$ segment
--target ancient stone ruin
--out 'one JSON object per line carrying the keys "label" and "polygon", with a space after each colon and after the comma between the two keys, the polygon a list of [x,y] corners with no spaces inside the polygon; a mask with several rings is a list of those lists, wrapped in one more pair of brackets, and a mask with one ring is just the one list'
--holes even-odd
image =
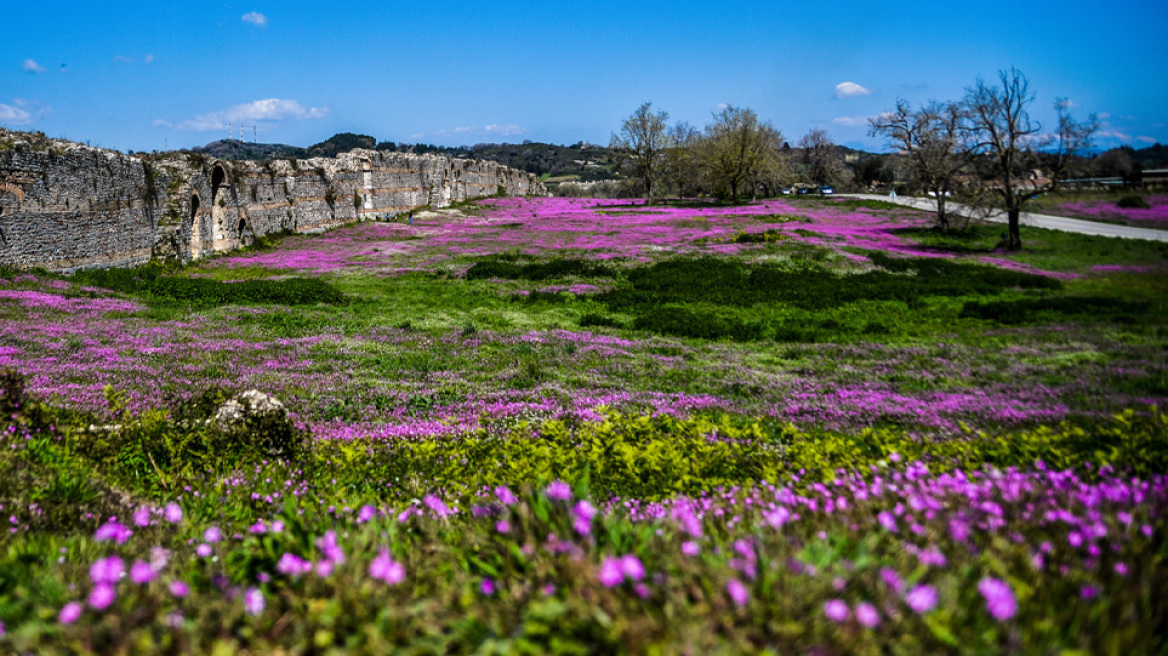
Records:
{"label": "ancient stone ruin", "polygon": [[362,220],[379,219],[424,206],[440,208],[466,199],[493,195],[543,195],[547,192],[535,176],[494,162],[356,149],[335,158],[283,159],[258,162],[220,160],[193,153],[163,157],[135,156],[76,143],[0,129],[0,264],[65,271],[83,268],[140,265],[153,259],[187,261],[247,245],[257,237],[283,232],[310,233]]}

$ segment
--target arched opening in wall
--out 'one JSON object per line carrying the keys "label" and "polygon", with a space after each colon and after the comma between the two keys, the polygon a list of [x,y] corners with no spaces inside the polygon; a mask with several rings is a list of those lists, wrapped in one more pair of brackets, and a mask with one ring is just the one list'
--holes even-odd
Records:
{"label": "arched opening in wall", "polygon": [[190,252],[190,258],[195,259],[200,257],[202,253],[202,232],[198,216],[201,204],[200,197],[196,194],[192,194],[190,200],[189,220],[190,228],[190,236],[189,240]]}
{"label": "arched opening in wall", "polygon": [[216,164],[212,170],[211,181],[212,198],[211,199],[212,205],[214,205],[218,199],[217,196],[220,188],[227,180],[227,175],[226,171],[222,165]]}
{"label": "arched opening in wall", "polygon": [[240,244],[246,246],[254,242],[254,236],[246,220],[241,218],[237,225],[237,237]]}

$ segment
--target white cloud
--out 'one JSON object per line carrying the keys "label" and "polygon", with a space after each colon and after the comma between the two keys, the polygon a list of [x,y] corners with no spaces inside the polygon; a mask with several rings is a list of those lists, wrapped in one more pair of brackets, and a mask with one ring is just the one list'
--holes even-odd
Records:
{"label": "white cloud", "polygon": [[1111,118],[1111,114],[1107,112],[1104,112],[1097,114],[1097,118],[1101,120],[1107,120]]}
{"label": "white cloud", "polygon": [[513,136],[522,134],[526,131],[519,126],[514,124],[504,125],[493,124],[484,126],[483,131],[489,134],[498,134],[504,136]]}
{"label": "white cloud", "polygon": [[1113,139],[1125,143],[1130,143],[1132,139],[1131,135],[1117,130],[1104,129],[1096,132],[1094,137],[1105,139]]}
{"label": "white cloud", "polygon": [[226,130],[229,122],[238,125],[243,121],[263,121],[267,122],[289,120],[321,119],[329,114],[329,108],[305,107],[295,100],[271,98],[238,105],[228,109],[210,113],[198,115],[191,119],[179,122],[174,126],[179,129],[195,131]]}
{"label": "white cloud", "polygon": [[45,69],[33,59],[25,59],[22,64],[22,69],[28,73],[35,73],[37,74],[45,72]]}
{"label": "white cloud", "polygon": [[116,63],[133,63],[135,59],[128,57],[121,55],[117,55],[112,59]]}
{"label": "white cloud", "polygon": [[520,126],[515,124],[502,125],[498,124],[489,124],[479,128],[467,126],[462,126],[451,128],[444,128],[431,133],[420,132],[409,135],[408,140],[415,141],[425,138],[441,138],[462,135],[490,135],[507,137],[521,135],[527,131]]}
{"label": "white cloud", "polygon": [[151,127],[161,127],[170,128],[174,126],[171,122],[164,119],[154,119],[151,123]]}
{"label": "white cloud", "polygon": [[11,125],[26,125],[32,123],[41,118],[52,115],[52,109],[35,101],[31,102],[20,98],[13,98],[10,104],[0,103],[0,123]]}
{"label": "white cloud", "polygon": [[832,120],[832,123],[838,125],[848,127],[855,127],[868,126],[871,120],[884,115],[885,114],[876,114],[878,115],[864,116],[845,116],[836,118]]}
{"label": "white cloud", "polygon": [[846,81],[840,83],[835,86],[835,96],[840,99],[863,96],[871,93],[870,90],[854,82]]}
{"label": "white cloud", "polygon": [[243,14],[241,20],[246,23],[250,23],[262,27],[266,26],[268,19],[263,13],[253,11]]}
{"label": "white cloud", "polygon": [[0,103],[0,123],[11,125],[22,125],[30,123],[32,119],[30,112],[23,108],[2,103]]}
{"label": "white cloud", "polygon": [[721,112],[729,108],[729,103],[719,103],[714,106],[713,109],[714,112]]}
{"label": "white cloud", "polygon": [[1152,144],[1157,143],[1157,140],[1155,138],[1147,136],[1136,136],[1135,140],[1143,143]]}
{"label": "white cloud", "polygon": [[145,64],[151,64],[155,61],[155,57],[152,53],[148,53],[144,56],[143,60]]}

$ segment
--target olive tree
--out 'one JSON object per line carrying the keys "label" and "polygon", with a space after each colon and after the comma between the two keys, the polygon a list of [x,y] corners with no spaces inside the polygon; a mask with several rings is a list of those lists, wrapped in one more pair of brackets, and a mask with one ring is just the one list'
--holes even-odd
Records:
{"label": "olive tree", "polygon": [[668,112],[652,112],[652,102],[645,102],[635,112],[623,121],[620,132],[611,136],[610,147],[623,155],[622,167],[629,171],[631,177],[637,180],[644,189],[647,202],[652,202],[654,183],[663,175],[663,160],[670,143],[670,137],[667,131]]}
{"label": "olive tree", "polygon": [[743,188],[749,186],[756,192],[756,184],[766,171],[775,167],[783,139],[782,134],[767,121],[761,121],[753,110],[728,106],[715,114],[712,123],[707,126],[702,144],[702,159],[713,186],[727,192],[731,199],[736,199]]}

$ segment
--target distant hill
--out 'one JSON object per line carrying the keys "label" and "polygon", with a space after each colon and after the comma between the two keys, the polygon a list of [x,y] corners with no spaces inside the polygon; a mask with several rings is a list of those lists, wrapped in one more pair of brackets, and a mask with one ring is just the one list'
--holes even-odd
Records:
{"label": "distant hill", "polygon": [[264,144],[233,140],[219,140],[207,144],[201,147],[192,148],[191,151],[222,159],[235,160],[258,160],[305,156],[305,149],[284,144]]}
{"label": "distant hill", "polygon": [[335,157],[340,154],[359,148],[368,149],[374,149],[376,145],[376,139],[372,136],[349,133],[339,133],[322,142],[312,145],[306,149],[306,157]]}
{"label": "distant hill", "polygon": [[461,158],[489,160],[541,176],[545,182],[582,181],[615,180],[613,152],[608,148],[581,142],[571,145],[560,145],[527,141],[520,144],[479,143],[473,146],[447,147],[428,144],[397,144],[393,142],[382,142],[377,145],[378,150],[421,154],[430,153]]}

